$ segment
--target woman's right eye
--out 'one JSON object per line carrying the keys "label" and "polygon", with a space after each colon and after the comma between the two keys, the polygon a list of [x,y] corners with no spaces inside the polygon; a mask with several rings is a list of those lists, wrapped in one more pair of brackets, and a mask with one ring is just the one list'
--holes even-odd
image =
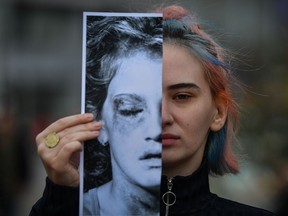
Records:
{"label": "woman's right eye", "polygon": [[179,93],[181,94],[176,94],[173,98],[174,100],[179,101],[189,100],[192,96],[192,95],[185,93]]}

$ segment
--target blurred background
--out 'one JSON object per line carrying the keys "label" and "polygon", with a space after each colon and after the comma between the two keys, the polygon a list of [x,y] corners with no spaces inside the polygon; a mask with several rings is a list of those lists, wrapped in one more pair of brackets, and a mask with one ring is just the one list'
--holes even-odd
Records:
{"label": "blurred background", "polygon": [[221,196],[248,204],[275,211],[287,195],[288,175],[288,58],[288,0],[282,0],[179,0],[175,1],[139,0],[81,0],[0,0],[0,176],[0,216],[19,216],[28,215],[32,205],[40,198],[43,191],[46,175],[36,151],[34,137],[49,124],[58,118],[80,112],[81,93],[82,11],[115,12],[148,12],[161,5],[178,4],[184,6],[199,17],[211,33],[215,35],[219,43],[230,50],[236,58],[234,68],[238,77],[245,85],[245,91],[238,91],[237,95],[241,110],[241,124],[239,132],[241,171],[240,175],[211,178],[211,190]]}

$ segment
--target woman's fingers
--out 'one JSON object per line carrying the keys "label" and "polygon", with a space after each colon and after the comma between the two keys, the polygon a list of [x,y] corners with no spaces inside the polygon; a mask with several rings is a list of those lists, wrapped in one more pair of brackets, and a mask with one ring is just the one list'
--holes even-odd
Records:
{"label": "woman's fingers", "polygon": [[80,142],[78,141],[74,141],[67,144],[61,148],[61,149],[58,153],[56,157],[56,160],[59,161],[59,166],[65,167],[63,166],[67,165],[65,163],[65,161],[73,162],[69,164],[75,168],[79,168],[78,167],[79,164],[76,162],[79,162],[72,159],[77,159],[72,157],[78,157],[79,154],[82,150],[82,146]]}
{"label": "woman's fingers", "polygon": [[[82,151],[82,146],[81,142],[93,139],[99,136],[102,125],[100,122],[93,122],[93,114],[82,114],[78,115],[75,115],[63,118],[53,123],[37,136],[36,138],[38,153],[42,160],[46,170],[48,177],[56,184],[64,185],[69,186],[76,186],[79,182],[79,175],[78,171],[79,159],[79,152]],[[54,131],[60,139],[56,146],[52,148],[48,148],[45,143],[45,137]]]}
{"label": "woman's fingers", "polygon": [[[65,125],[73,125],[75,126],[73,126],[69,128],[65,128],[61,131],[58,131],[57,134],[58,135],[60,139],[58,143],[55,147],[51,148],[48,148],[45,143],[43,134],[45,134],[48,130],[46,129],[40,134],[37,136],[36,140],[38,147],[38,153],[41,157],[43,159],[51,157],[54,155],[56,155],[59,150],[60,149],[67,143],[74,141],[78,141],[82,142],[88,140],[96,138],[100,133],[101,126],[101,122],[89,122],[85,124],[82,124],[76,125],[73,124],[76,122],[84,122],[82,121],[77,121],[78,118],[79,120],[79,115],[75,116],[70,116],[73,118],[67,117],[62,119],[64,123],[65,120]],[[57,122],[59,123],[59,120],[52,124],[52,125],[56,125]],[[48,128],[54,128],[49,126]]]}
{"label": "woman's fingers", "polygon": [[56,132],[57,134],[60,132],[76,125],[83,124],[90,122],[93,120],[93,114],[92,114],[86,113],[88,114],[79,114],[66,117],[60,119],[53,123],[40,133],[36,138],[36,140],[37,144],[41,143],[42,140],[49,134],[53,132]]}
{"label": "woman's fingers", "polygon": [[80,152],[82,149],[82,144],[78,141],[73,141],[69,143],[68,143],[62,147],[59,151],[57,155],[54,159],[54,162],[51,168],[55,172],[51,172],[50,177],[48,174],[48,176],[55,184],[75,187],[79,185],[79,181],[80,179],[78,170],[79,162],[79,156]]}
{"label": "woman's fingers", "polygon": [[[48,148],[45,143],[44,138],[40,144],[38,144],[38,153],[44,161],[49,162],[50,162],[50,160],[57,156],[61,150],[62,149],[67,147],[66,145],[74,141],[81,142],[85,142],[83,141],[94,139],[98,137],[100,133],[99,129],[95,131],[81,131],[67,134],[63,137],[60,136],[60,140],[58,144],[54,147],[52,148]],[[63,162],[68,162],[68,160],[67,160]]]}
{"label": "woman's fingers", "polygon": [[96,133],[100,133],[99,132],[102,126],[101,122],[89,122],[91,123],[82,124],[67,128],[59,132],[58,135],[63,138],[65,137],[69,137],[71,133],[72,134],[73,134],[77,132],[84,131],[91,131]]}
{"label": "woman's fingers", "polygon": [[[56,145],[56,148],[60,149],[56,151],[59,152],[55,155],[58,155],[59,153],[67,148],[69,148],[70,147],[66,145],[69,143],[71,143],[76,141],[80,143],[85,141],[88,140],[94,139],[98,137],[100,133],[100,130],[96,130],[98,131],[82,131],[71,133],[68,134],[61,138],[57,147]],[[69,152],[71,151],[66,151]]]}

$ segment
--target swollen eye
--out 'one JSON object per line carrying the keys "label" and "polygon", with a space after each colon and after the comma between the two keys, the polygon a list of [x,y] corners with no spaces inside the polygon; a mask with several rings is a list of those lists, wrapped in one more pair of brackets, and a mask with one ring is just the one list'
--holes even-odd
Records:
{"label": "swollen eye", "polygon": [[146,106],[144,100],[140,97],[138,95],[130,94],[122,94],[114,96],[114,102],[113,100],[114,108],[115,112],[124,117],[135,117],[139,114],[143,112],[144,112]]}
{"label": "swollen eye", "polygon": [[124,116],[128,116],[128,117],[130,116],[135,117],[135,116],[143,111],[143,109],[121,109],[120,108],[119,113]]}

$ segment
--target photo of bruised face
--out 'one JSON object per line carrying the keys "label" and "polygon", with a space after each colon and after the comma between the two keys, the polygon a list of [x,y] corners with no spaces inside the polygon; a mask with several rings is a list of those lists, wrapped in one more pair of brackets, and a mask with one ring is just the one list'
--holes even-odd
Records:
{"label": "photo of bruised face", "polygon": [[161,130],[161,102],[162,90],[161,86],[162,78],[161,72],[162,68],[161,58],[153,59],[143,52],[139,52],[130,57],[122,59],[122,63],[118,71],[109,85],[107,97],[104,104],[102,112],[102,120],[104,123],[106,132],[108,136],[111,152],[111,156],[113,171],[117,166],[118,174],[135,184],[138,184],[144,187],[154,187],[159,185],[159,177],[161,173],[161,142],[160,138]]}
{"label": "photo of bruised face", "polygon": [[84,143],[84,158],[83,215],[159,215],[159,203],[162,163],[161,156],[162,152],[161,135],[162,67],[162,45],[163,41],[162,24],[162,17],[154,14],[150,17],[137,16],[133,17],[118,16],[104,17],[89,17],[87,27],[86,59],[85,90],[85,112],[90,112],[94,114],[95,121],[101,121],[103,125],[97,139]]}

